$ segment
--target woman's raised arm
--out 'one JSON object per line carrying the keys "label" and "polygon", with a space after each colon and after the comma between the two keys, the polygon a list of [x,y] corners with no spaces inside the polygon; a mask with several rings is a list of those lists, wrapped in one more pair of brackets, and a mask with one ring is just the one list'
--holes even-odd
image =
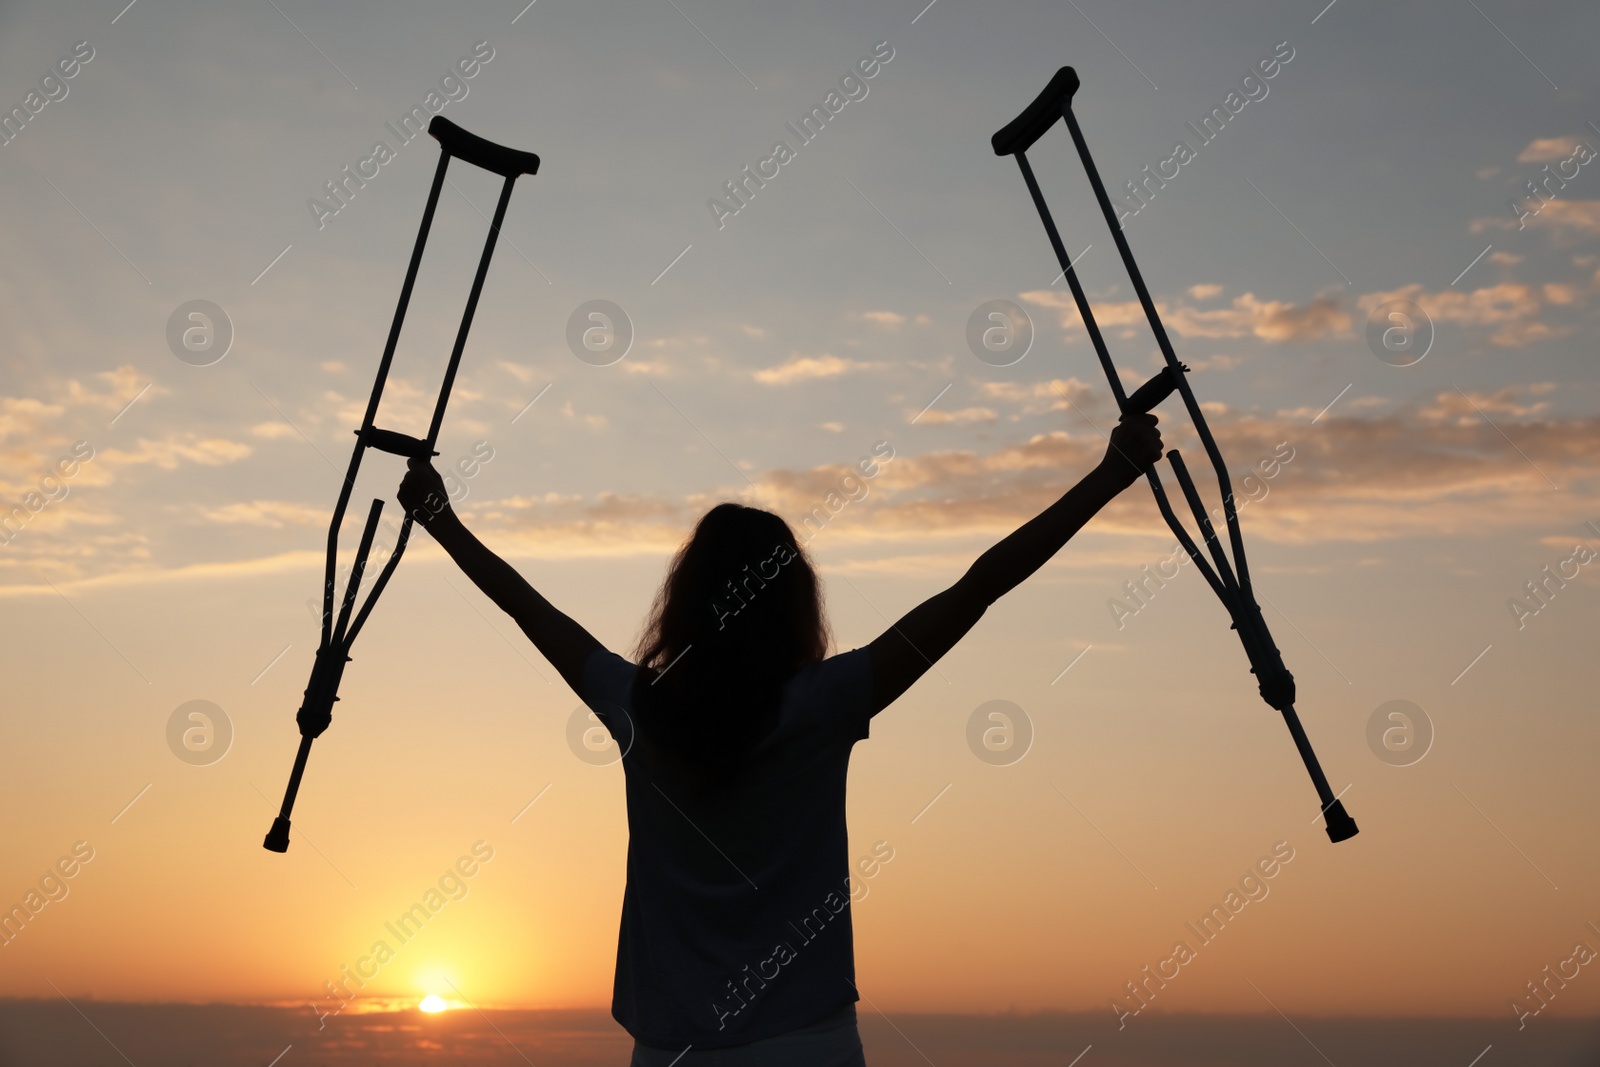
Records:
{"label": "woman's raised arm", "polygon": [[461,522],[450,507],[442,479],[427,460],[412,459],[398,494],[401,505],[438,541],[466,575],[517,624],[580,697],[584,665],[591,651],[604,647],[584,627],[554,607],[513,568],[479,541]]}
{"label": "woman's raised arm", "polygon": [[989,605],[1031,575],[1067,543],[1095,514],[1160,459],[1163,450],[1154,415],[1130,415],[1113,430],[1107,452],[1101,463],[1051,506],[983,553],[955,584],[912,609],[869,645],[873,682],[874,714],[891,704],[973,627]]}

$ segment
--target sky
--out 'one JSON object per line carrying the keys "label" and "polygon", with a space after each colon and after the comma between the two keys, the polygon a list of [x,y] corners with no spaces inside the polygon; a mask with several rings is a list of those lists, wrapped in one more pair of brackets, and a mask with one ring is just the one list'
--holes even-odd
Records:
{"label": "sky", "polygon": [[[424,534],[416,537],[351,654],[333,724],[314,746],[286,856],[261,849],[298,741],[293,719],[314,652],[327,525],[387,331],[439,149],[391,130],[417,107],[542,160],[516,184],[438,445],[467,525],[615,652],[630,653],[671,551],[719,499],[766,506],[808,531],[839,652],[864,645],[1098,463],[1117,410],[1020,175],[988,142],[1066,64],[1082,81],[1073,106],[1169,335],[1228,463],[1264,615],[1298,684],[1298,713],[1361,834],[1334,846],[1281,719],[1261,703],[1234,634],[1140,485],[1123,494],[877,721],[851,762],[850,852],[893,851],[854,910],[861,992],[885,1011],[1136,1010],[1127,987],[1274,851],[1290,858],[1150,1003],[1149,1011],[1499,1018],[1510,1042],[1544,1018],[1600,1011],[1576,946],[1600,947],[1592,702],[1599,565],[1600,123],[1592,4],[1490,2],[1172,5],[587,3],[68,2],[0,5],[0,105],[24,109],[0,149],[7,254],[0,270],[0,494],[12,519],[0,548],[0,619],[8,692],[0,905],[54,894],[0,950],[0,996],[313,1004],[443,878],[451,896],[364,986],[363,995],[561,1009],[608,1003],[627,836],[620,770],[571,742],[577,695]],[[423,434],[500,180],[453,161],[377,422]],[[1028,154],[1126,383],[1142,382],[1163,363],[1065,130],[1054,126]],[[348,564],[372,498],[394,519],[401,461],[376,453],[364,461],[340,543]],[[1033,340],[1020,359],[973,349],[969,323],[993,299],[1025,311]],[[968,743],[994,700],[1031,740],[1010,763]],[[1211,503],[1217,488],[1181,405],[1157,411]],[[595,300],[610,301],[620,356],[569,344]],[[184,749],[194,700],[222,742]],[[816,105],[838,110],[809,140],[791,130]],[[1390,301],[1409,301],[1400,339],[1382,344]],[[1580,976],[1532,998],[1545,967]]]}

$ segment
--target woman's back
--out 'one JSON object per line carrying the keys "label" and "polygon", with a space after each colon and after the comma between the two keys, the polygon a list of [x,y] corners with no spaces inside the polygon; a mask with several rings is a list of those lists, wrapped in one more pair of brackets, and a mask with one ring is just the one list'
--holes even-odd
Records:
{"label": "woman's back", "polygon": [[608,651],[580,624],[560,611],[464,527],[448,506],[442,480],[423,458],[413,458],[400,498],[479,587],[510,615],[623,745],[630,843],[613,1006],[614,1017],[636,1038],[636,1054],[683,1048],[687,1067],[704,1051],[747,1045],[742,1053],[710,1052],[707,1065],[733,1055],[745,1063],[858,1063],[845,792],[849,753],[875,713],[893,703],[971,629],[994,601],[1040,568],[1098,511],[1161,457],[1154,416],[1128,414],[1113,432],[1103,461],[1049,507],[982,554],[957,582],[904,614],[868,645],[830,659],[819,579],[787,524],[775,514],[728,502],[711,508],[673,559],[640,643],[639,668]]}
{"label": "woman's back", "polygon": [[861,648],[800,668],[784,686],[774,729],[727,774],[709,774],[703,763],[660,743],[657,717],[681,711],[638,700],[639,668],[611,652],[597,648],[585,663],[583,697],[625,748],[624,764],[630,836],[612,1015],[640,1041],[663,1048],[712,1048],[745,1044],[815,1023],[855,1001],[845,800],[848,759],[854,742],[866,737],[873,708],[869,650]]}

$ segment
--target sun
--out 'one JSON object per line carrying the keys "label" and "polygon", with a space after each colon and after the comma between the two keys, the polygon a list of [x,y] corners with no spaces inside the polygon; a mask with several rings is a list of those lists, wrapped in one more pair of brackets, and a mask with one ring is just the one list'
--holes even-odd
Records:
{"label": "sun", "polygon": [[425,1013],[438,1013],[446,1011],[449,1006],[445,1000],[436,994],[429,994],[422,999],[418,1006],[419,1010]]}

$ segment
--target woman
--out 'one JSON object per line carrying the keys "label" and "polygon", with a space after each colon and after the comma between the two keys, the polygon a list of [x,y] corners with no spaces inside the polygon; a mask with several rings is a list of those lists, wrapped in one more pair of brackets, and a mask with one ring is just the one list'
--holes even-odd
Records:
{"label": "woman", "polygon": [[579,624],[555,608],[463,526],[449,507],[441,478],[425,460],[412,460],[398,498],[480,588],[509,614],[606,726],[622,748],[630,838],[611,1013],[635,1039],[633,1066],[865,1067],[856,1021],[845,798],[848,755],[875,715],[901,695],[976,623],[989,605],[1041,567],[1095,514],[1161,457],[1155,416],[1130,415],[1115,429],[1102,462],[1049,508],[982,554],[959,581],[908,613],[868,645],[831,657],[818,576],[786,522],[769,512],[724,502],[708,511],[670,565],[632,663],[607,650]]}

